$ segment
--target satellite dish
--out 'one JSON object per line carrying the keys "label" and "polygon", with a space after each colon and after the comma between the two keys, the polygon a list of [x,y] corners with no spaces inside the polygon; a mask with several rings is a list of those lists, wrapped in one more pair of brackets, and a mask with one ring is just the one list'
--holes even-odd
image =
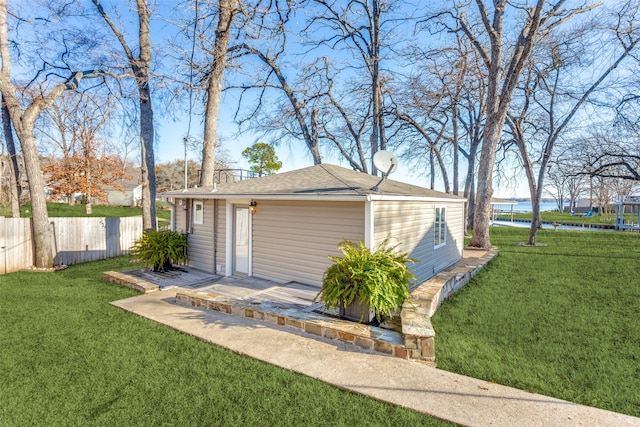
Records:
{"label": "satellite dish", "polygon": [[392,173],[397,169],[398,163],[396,156],[392,153],[386,150],[382,150],[375,153],[373,157],[373,162],[376,168],[383,173],[383,177]]}
{"label": "satellite dish", "polygon": [[382,176],[378,183],[370,189],[373,191],[378,191],[378,187],[385,179],[388,175],[392,173],[396,170],[398,165],[398,161],[395,155],[387,150],[382,150],[375,153],[373,157],[373,162],[375,167],[382,172]]}

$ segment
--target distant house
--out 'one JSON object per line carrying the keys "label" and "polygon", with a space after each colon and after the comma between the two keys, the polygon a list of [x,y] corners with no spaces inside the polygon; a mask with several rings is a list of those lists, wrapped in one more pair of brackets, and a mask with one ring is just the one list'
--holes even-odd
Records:
{"label": "distant house", "polygon": [[120,183],[119,184],[122,190],[117,190],[112,187],[108,186],[105,188],[107,192],[107,204],[110,206],[120,206],[133,207],[140,206],[142,198],[142,185],[138,183],[138,179],[132,179],[130,180],[126,180]]}
{"label": "distant house", "polygon": [[315,166],[279,174],[209,187],[163,193],[172,203],[172,229],[189,233],[189,263],[192,267],[224,275],[253,276],[281,282],[296,281],[319,287],[325,270],[331,263],[327,255],[340,255],[337,246],[343,239],[363,242],[371,249],[390,236],[392,244],[400,244],[399,249],[420,261],[410,267],[421,282],[462,259],[465,199],[455,196],[388,179],[380,184],[378,191],[372,190],[380,178],[333,165],[321,164]]}

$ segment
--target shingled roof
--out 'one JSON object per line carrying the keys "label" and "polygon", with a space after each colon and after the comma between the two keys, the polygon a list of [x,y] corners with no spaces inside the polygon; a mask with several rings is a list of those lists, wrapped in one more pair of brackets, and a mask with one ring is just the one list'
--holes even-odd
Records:
{"label": "shingled roof", "polygon": [[378,192],[371,189],[380,181],[378,177],[330,164],[320,164],[314,166],[277,174],[226,184],[219,184],[215,187],[201,188],[192,188],[185,191],[176,191],[163,193],[164,196],[173,197],[204,198],[216,198],[249,197],[266,199],[271,197],[284,198],[301,198],[365,199],[377,196],[390,196],[404,198],[423,198],[464,200],[460,197],[397,181],[387,179],[379,185]]}

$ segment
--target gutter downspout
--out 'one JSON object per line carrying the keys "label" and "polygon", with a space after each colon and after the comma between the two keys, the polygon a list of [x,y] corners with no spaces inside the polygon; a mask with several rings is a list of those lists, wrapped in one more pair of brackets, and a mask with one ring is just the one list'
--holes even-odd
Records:
{"label": "gutter downspout", "polygon": [[375,202],[368,196],[364,206],[364,244],[368,249],[373,250],[375,245],[374,228],[374,214]]}
{"label": "gutter downspout", "polygon": [[213,215],[214,222],[213,227],[213,238],[214,236],[213,245],[213,265],[214,273],[218,273],[217,262],[217,253],[218,231],[218,200],[214,198],[213,202],[213,206],[214,210]]}
{"label": "gutter downspout", "polygon": [[170,230],[175,232],[176,230],[175,224],[176,222],[176,208],[175,199],[168,199],[168,202],[171,207],[171,215],[170,226]]}

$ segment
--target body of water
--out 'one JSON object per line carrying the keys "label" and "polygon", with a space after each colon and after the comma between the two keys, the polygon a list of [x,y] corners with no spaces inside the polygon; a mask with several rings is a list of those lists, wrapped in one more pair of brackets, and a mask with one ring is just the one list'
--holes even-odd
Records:
{"label": "body of water", "polygon": [[[519,202],[513,206],[513,212],[532,212],[532,206],[531,202]],[[547,211],[555,211],[559,208],[555,202],[542,202],[540,205],[540,209],[542,212]],[[496,207],[504,212],[509,212],[511,209],[510,205],[499,205]],[[565,201],[565,207],[567,204]]]}

